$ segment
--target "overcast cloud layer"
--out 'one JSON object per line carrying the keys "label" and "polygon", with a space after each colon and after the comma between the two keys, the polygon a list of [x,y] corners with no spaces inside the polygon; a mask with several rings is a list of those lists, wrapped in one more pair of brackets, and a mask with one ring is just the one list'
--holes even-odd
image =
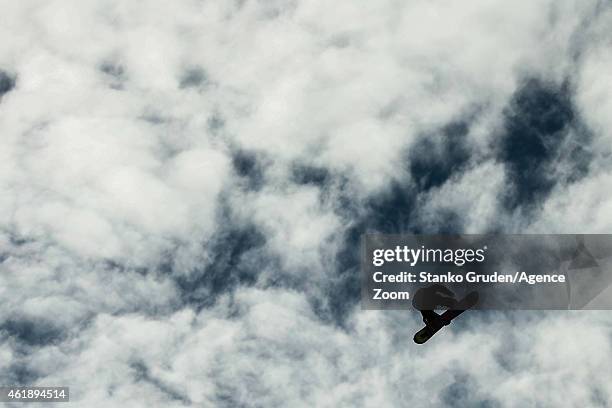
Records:
{"label": "overcast cloud layer", "polygon": [[423,323],[414,313],[362,311],[359,306],[358,241],[364,231],[434,233],[463,232],[611,233],[612,225],[612,4],[608,1],[299,1],[66,1],[0,1],[0,380],[3,385],[25,384],[70,386],[72,406],[94,407],[209,406],[232,407],[314,406],[380,407],[393,406],[612,406],[612,314],[605,312],[468,313],[425,346],[414,346],[411,338]]}

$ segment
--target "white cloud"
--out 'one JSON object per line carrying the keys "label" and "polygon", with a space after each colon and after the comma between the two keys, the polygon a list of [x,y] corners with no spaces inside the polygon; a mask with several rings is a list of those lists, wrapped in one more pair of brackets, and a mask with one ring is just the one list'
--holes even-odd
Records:
{"label": "white cloud", "polygon": [[[426,347],[413,345],[409,338],[421,324],[415,314],[372,312],[356,313],[345,331],[320,323],[301,295],[282,291],[239,290],[231,306],[225,298],[215,308],[198,314],[185,310],[164,318],[147,318],[136,315],[113,316],[99,315],[95,321],[69,349],[38,351],[33,360],[48,358],[47,353],[71,354],[46,379],[58,383],[72,383],[74,402],[94,407],[115,404],[135,406],[166,404],[180,407],[179,397],[194,404],[265,406],[361,406],[414,404],[425,401],[431,406],[443,406],[452,402],[471,405],[486,402],[508,406],[519,406],[543,404],[592,405],[596,396],[606,402],[612,395],[610,384],[612,373],[607,365],[611,352],[608,337],[611,325],[603,313],[560,313],[530,317],[524,312],[513,315],[491,314],[481,320],[475,317],[462,329],[447,328]],[[146,367],[146,376],[137,375],[137,365]],[[585,340],[597,353],[584,353]],[[513,326],[524,327],[519,333]]]}
{"label": "white cloud", "polygon": [[489,162],[472,169],[468,169],[456,180],[451,180],[446,184],[422,197],[421,215],[423,223],[432,231],[437,230],[436,225],[442,220],[438,219],[440,212],[449,211],[456,211],[465,223],[465,233],[479,233],[486,231],[488,227],[497,223],[500,212],[499,198],[505,191],[505,175],[503,167],[496,163]]}

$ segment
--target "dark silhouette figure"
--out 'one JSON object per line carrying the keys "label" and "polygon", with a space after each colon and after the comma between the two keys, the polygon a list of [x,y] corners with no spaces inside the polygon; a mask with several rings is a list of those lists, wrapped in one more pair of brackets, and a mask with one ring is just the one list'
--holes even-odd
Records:
{"label": "dark silhouette figure", "polygon": [[[471,308],[477,304],[479,297],[477,292],[471,292],[460,301],[456,300],[452,291],[440,284],[435,284],[428,287],[417,290],[413,298],[413,306],[421,312],[425,323],[425,327],[416,333],[414,337],[415,344],[423,344],[443,327],[449,324],[455,318],[461,314],[466,310]],[[444,307],[449,309],[440,315],[434,309]]]}
{"label": "dark silhouette figure", "polygon": [[453,309],[457,306],[457,301],[454,296],[453,292],[441,284],[435,284],[417,290],[412,301],[413,306],[421,312],[425,324],[429,326],[435,321],[439,319],[439,315],[434,310],[437,308],[443,307],[449,309]]}

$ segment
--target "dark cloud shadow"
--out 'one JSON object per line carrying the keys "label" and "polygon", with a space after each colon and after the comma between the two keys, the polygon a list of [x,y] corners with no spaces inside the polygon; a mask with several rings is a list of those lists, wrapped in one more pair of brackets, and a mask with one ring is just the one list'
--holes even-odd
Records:
{"label": "dark cloud shadow", "polygon": [[576,181],[586,175],[592,155],[589,149],[591,138],[590,133],[581,123],[573,103],[571,89],[569,83],[557,84],[534,78],[525,81],[515,94],[505,112],[504,130],[497,150],[499,159],[506,165],[508,181],[508,189],[502,200],[503,207],[511,211],[521,207],[529,211],[543,203],[558,183]]}
{"label": "dark cloud shadow", "polygon": [[[247,286],[255,284],[262,267],[270,262],[269,256],[263,251],[266,241],[264,233],[252,224],[240,225],[231,222],[231,218],[227,212],[223,217],[226,226],[218,232],[207,245],[206,252],[210,254],[211,258],[207,264],[187,275],[173,276],[181,294],[182,302],[193,306],[198,309],[213,305],[218,296],[229,293],[237,287],[243,285]],[[167,272],[172,273],[172,265],[168,264],[165,268]]]}
{"label": "dark cloud shadow", "polygon": [[191,405],[191,402],[189,398],[178,390],[152,375],[148,367],[144,361],[137,360],[130,363],[130,367],[133,371],[136,381],[146,382],[160,391],[167,396],[170,400],[181,403],[183,405]]}
{"label": "dark cloud shadow", "polygon": [[62,329],[52,324],[52,322],[40,319],[30,319],[21,317],[19,318],[11,318],[6,320],[0,324],[0,333],[12,339],[19,344],[31,347],[40,347],[61,342],[65,338],[66,332]]}
{"label": "dark cloud shadow", "polygon": [[325,188],[332,180],[329,170],[323,167],[312,166],[303,164],[295,163],[291,169],[291,179],[295,184],[302,185],[312,185],[321,188]]}
{"label": "dark cloud shadow", "polygon": [[192,88],[196,88],[205,87],[211,84],[207,72],[203,68],[199,67],[190,67],[184,71],[179,80],[179,88],[183,89]]}
{"label": "dark cloud shadow", "polygon": [[426,135],[420,138],[411,149],[408,156],[410,173],[419,191],[423,192],[442,185],[446,182],[455,174],[463,171],[470,158],[470,151],[466,139],[469,129],[469,121],[457,121],[449,124],[440,131],[441,135]]}
{"label": "dark cloud shadow", "polygon": [[262,159],[257,156],[254,152],[243,150],[237,150],[232,153],[232,166],[234,171],[241,179],[244,183],[243,187],[249,190],[257,191],[263,186],[265,166]]}
{"label": "dark cloud shadow", "polygon": [[110,88],[117,90],[122,90],[127,79],[125,69],[122,65],[117,62],[109,61],[105,61],[100,64],[99,69],[108,79]]}
{"label": "dark cloud shadow", "polygon": [[10,74],[2,70],[0,70],[0,98],[5,94],[9,92],[15,88],[16,84],[16,76]]}

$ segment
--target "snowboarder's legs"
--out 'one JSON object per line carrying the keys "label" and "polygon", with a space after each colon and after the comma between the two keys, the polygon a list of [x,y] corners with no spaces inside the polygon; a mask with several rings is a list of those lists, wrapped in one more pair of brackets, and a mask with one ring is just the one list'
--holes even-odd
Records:
{"label": "snowboarder's legs", "polygon": [[431,310],[421,310],[421,311],[423,318],[424,323],[428,326],[431,326],[433,322],[440,318],[440,317],[435,311]]}

